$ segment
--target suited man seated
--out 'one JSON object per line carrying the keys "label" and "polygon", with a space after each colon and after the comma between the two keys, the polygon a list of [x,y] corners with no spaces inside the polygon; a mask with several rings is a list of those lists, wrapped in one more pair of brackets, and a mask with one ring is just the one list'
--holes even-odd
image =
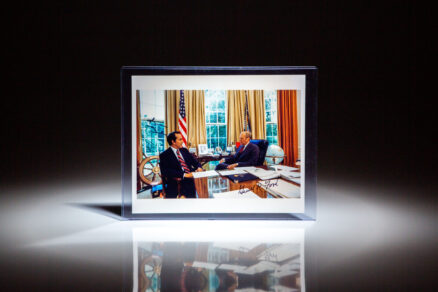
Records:
{"label": "suited man seated", "polygon": [[170,147],[159,155],[160,159],[160,168],[162,176],[166,177],[168,182],[165,190],[166,194],[166,198],[177,198],[178,193],[177,186],[177,181],[173,178],[181,178],[181,195],[187,198],[196,198],[196,192],[192,172],[197,171],[195,172],[203,171],[200,164],[187,149],[183,147],[183,141],[181,133],[177,131],[170,133],[167,137],[167,141]]}
{"label": "suited man seated", "polygon": [[251,137],[251,132],[245,131],[241,133],[239,138],[241,146],[237,149],[236,154],[231,157],[225,159],[221,159],[219,164],[216,166],[215,170],[219,170],[228,169],[232,170],[237,166],[241,167],[248,166],[256,166],[259,156],[259,148],[257,145],[250,143]]}

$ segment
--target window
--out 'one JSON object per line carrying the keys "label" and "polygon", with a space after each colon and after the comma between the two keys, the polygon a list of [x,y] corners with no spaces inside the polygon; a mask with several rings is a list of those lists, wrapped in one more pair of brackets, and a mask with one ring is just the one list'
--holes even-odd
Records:
{"label": "window", "polygon": [[157,155],[165,149],[165,142],[164,125],[164,121],[153,121],[142,119],[141,122],[142,142],[143,152],[147,157]]}
{"label": "window", "polygon": [[219,145],[222,149],[226,149],[227,143],[227,128],[226,121],[227,123],[226,108],[226,90],[205,90],[205,104],[206,108],[205,112],[206,118],[207,143],[209,148],[215,149]]}
{"label": "window", "polygon": [[265,90],[264,93],[265,106],[266,118],[266,134],[267,140],[270,145],[278,145],[277,122],[277,94],[275,90]]}
{"label": "window", "polygon": [[165,150],[165,134],[164,111],[164,91],[160,90],[140,90],[140,103],[141,125],[141,131],[142,147],[144,155],[148,157],[151,156],[156,155]]}

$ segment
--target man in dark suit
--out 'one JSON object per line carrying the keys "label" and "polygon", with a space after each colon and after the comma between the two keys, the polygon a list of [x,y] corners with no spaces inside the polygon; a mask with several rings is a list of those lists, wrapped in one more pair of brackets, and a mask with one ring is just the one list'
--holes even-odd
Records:
{"label": "man in dark suit", "polygon": [[193,171],[200,172],[198,171],[203,171],[200,164],[187,149],[183,147],[183,140],[180,132],[176,131],[171,133],[167,137],[167,141],[170,147],[159,155],[160,157],[160,169],[163,177],[167,178],[167,185],[165,186],[166,198],[177,198],[178,194],[178,186],[177,181],[173,178],[181,178],[181,195],[187,198],[196,198],[196,192],[193,177]]}
{"label": "man in dark suit", "polygon": [[232,170],[237,166],[241,167],[248,166],[256,166],[257,162],[259,158],[259,148],[257,145],[250,143],[251,137],[251,133],[247,131],[243,131],[240,135],[239,139],[241,144],[237,151],[235,155],[229,158],[224,159],[220,160],[220,164],[217,165],[215,169],[218,170],[228,169]]}

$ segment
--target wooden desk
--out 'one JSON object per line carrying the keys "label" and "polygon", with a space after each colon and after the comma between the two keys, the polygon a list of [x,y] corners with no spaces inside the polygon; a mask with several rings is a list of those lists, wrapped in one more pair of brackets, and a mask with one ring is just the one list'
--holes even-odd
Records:
{"label": "wooden desk", "polygon": [[[257,183],[261,181],[260,179],[249,181],[235,183],[226,177],[216,176],[217,177],[199,178],[194,179],[196,190],[198,194],[198,198],[213,198],[213,193],[233,191],[245,188],[249,189],[256,194],[261,198],[280,198],[273,195],[257,185]],[[292,185],[300,187],[300,185],[296,183],[286,180],[279,178],[277,180],[282,180],[287,182]],[[267,169],[266,165],[259,168]],[[270,180],[273,182],[277,179]]]}

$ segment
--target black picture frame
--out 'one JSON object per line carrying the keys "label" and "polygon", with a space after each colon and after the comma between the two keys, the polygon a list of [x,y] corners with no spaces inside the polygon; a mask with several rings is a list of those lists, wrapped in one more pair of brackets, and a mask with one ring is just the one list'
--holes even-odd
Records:
{"label": "black picture frame", "polygon": [[[313,66],[303,66],[299,67],[285,66],[278,67],[274,66],[268,67],[170,67],[162,66],[158,67],[130,66],[123,66],[120,71],[121,77],[121,142],[122,216],[127,219],[158,219],[162,220],[169,219],[222,219],[245,220],[250,219],[271,220],[316,220],[317,172],[317,68]],[[137,76],[205,76],[208,75],[234,76],[279,75],[305,75],[305,172],[304,176],[305,182],[304,212],[268,213],[252,213],[247,211],[240,213],[189,213],[153,212],[137,213],[132,212],[132,180],[137,178],[132,172],[133,155],[132,150],[132,88],[132,77]]]}

